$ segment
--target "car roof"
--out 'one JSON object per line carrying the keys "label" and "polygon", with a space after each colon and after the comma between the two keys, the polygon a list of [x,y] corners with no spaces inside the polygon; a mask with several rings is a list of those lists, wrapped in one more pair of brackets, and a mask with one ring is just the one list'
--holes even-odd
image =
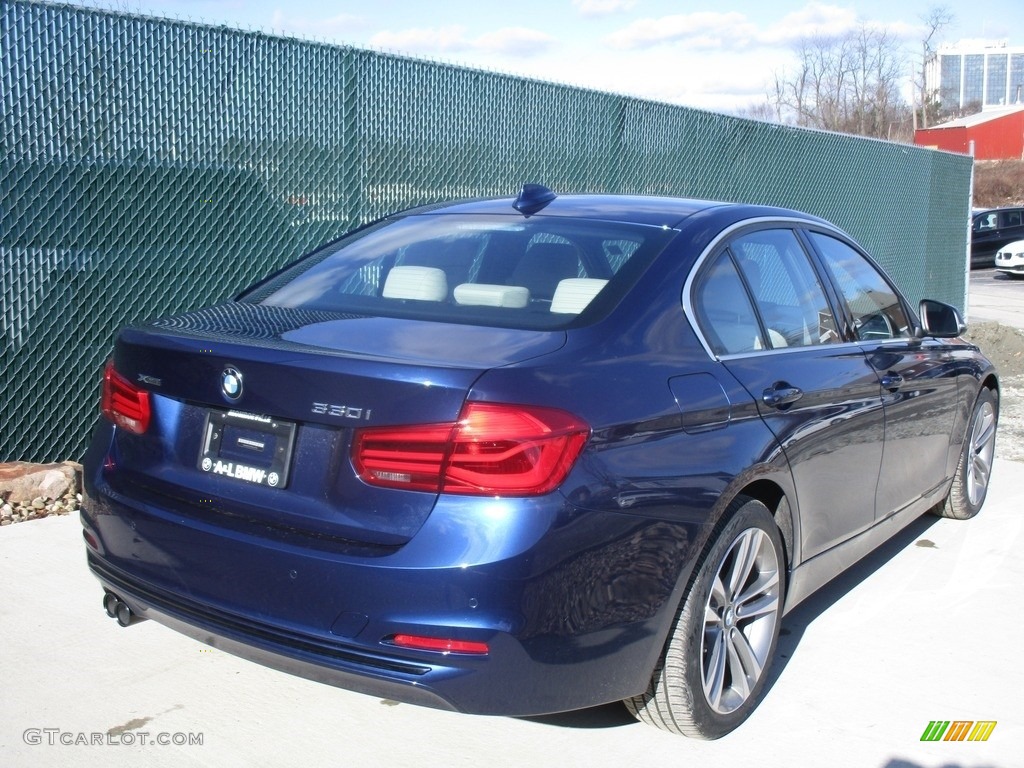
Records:
{"label": "car roof", "polygon": [[1020,206],[1005,206],[1001,207],[977,209],[973,209],[972,216],[976,217],[980,215],[996,212],[999,212],[1015,210],[1024,210],[1024,207]]}
{"label": "car roof", "polygon": [[[696,214],[708,212],[724,213],[727,218],[738,220],[762,216],[799,218],[812,222],[826,223],[816,217],[793,210],[764,206],[686,198],[631,195],[572,194],[558,196],[531,215],[539,217],[566,217],[612,221],[632,222],[646,225],[675,228]],[[400,215],[443,214],[477,215],[481,214],[523,216],[513,205],[517,198],[503,197],[460,201],[423,206],[405,211]]]}

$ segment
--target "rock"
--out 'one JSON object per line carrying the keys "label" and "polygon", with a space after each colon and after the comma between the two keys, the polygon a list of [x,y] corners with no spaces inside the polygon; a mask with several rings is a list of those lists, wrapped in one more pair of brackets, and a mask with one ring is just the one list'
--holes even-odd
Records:
{"label": "rock", "polygon": [[23,462],[0,463],[0,525],[8,525],[34,519],[41,519],[51,515],[67,515],[80,506],[81,495],[81,466],[75,462],[68,461],[59,463],[41,465]]}
{"label": "rock", "polygon": [[78,478],[82,469],[76,462],[67,462],[41,465],[24,462],[0,463],[0,498],[13,504],[29,502],[37,498],[50,499],[59,498],[67,493],[76,493],[78,489]]}

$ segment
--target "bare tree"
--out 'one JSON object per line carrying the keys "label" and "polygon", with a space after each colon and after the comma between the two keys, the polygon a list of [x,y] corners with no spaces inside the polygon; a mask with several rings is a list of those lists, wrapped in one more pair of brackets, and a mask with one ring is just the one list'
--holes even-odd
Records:
{"label": "bare tree", "polygon": [[[922,48],[922,55],[920,68],[915,74],[915,87],[920,97],[920,115],[922,128],[928,128],[930,106],[933,110],[937,101],[935,93],[929,93],[927,86],[926,73],[928,66],[936,58],[935,42],[943,29],[953,22],[955,18],[952,12],[945,6],[931,6],[924,16],[919,17],[924,25],[924,35],[921,42]],[[917,112],[915,107],[914,118],[914,126],[917,127]]]}
{"label": "bare tree", "polygon": [[855,34],[853,59],[855,63],[852,78],[853,112],[848,129],[864,136],[887,137],[890,124],[900,119],[906,108],[899,92],[899,85],[904,68],[899,41],[883,29],[871,29],[862,26]]}
{"label": "bare tree", "polygon": [[905,72],[905,56],[898,40],[883,29],[863,24],[846,35],[829,37],[817,36],[801,39],[794,46],[797,63],[792,72],[776,72],[769,99],[780,117],[798,125],[875,137],[888,138],[892,124],[901,123],[908,109],[898,93],[901,73]]}
{"label": "bare tree", "polygon": [[774,106],[766,100],[761,102],[754,102],[745,107],[736,110],[736,116],[764,122],[781,122],[782,118]]}

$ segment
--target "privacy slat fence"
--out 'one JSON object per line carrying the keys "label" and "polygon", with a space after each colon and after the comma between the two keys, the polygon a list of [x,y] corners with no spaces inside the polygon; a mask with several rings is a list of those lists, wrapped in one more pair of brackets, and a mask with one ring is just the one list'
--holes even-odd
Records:
{"label": "privacy slat fence", "polygon": [[97,410],[99,372],[119,325],[213,302],[347,229],[400,208],[451,198],[513,194],[525,180],[544,183],[561,192],[615,192],[690,196],[783,205],[818,214],[844,227],[887,266],[913,299],[926,295],[962,304],[971,160],[908,146],[778,126],[566,86],[250,31],[33,2],[0,0],[0,102],[2,106],[2,164],[0,168],[0,461],[72,459],[82,454]]}

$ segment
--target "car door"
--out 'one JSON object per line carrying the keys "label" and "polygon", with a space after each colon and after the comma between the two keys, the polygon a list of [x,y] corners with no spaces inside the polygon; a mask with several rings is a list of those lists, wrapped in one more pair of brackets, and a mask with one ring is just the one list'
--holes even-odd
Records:
{"label": "car door", "polygon": [[1024,237],[1024,209],[1014,208],[988,211],[976,215],[972,221],[971,244],[971,267],[991,267],[994,262],[994,255],[1000,248],[1013,241]]}
{"label": "car door", "polygon": [[801,529],[802,559],[809,559],[873,524],[875,487],[882,458],[884,422],[878,378],[858,344],[842,343],[831,306],[821,282],[793,229],[780,227],[742,231],[705,262],[690,291],[693,311],[710,351],[747,390],[787,456],[794,479]]}
{"label": "car door", "polygon": [[998,220],[1000,233],[1005,239],[1010,240],[1014,239],[1024,234],[1024,209],[1015,208],[1000,211]]}
{"label": "car door", "polygon": [[916,501],[939,487],[947,480],[948,458],[957,402],[957,369],[951,346],[945,340],[916,338],[914,324],[898,293],[875,265],[849,244],[825,233],[811,231],[807,234],[835,282],[852,335],[865,353],[866,359],[879,377],[885,414],[885,444],[876,497],[876,516],[882,518]]}
{"label": "car door", "polygon": [[987,260],[989,256],[994,254],[998,249],[998,213],[993,210],[975,215],[972,221],[970,246],[971,262],[970,267],[988,266]]}

